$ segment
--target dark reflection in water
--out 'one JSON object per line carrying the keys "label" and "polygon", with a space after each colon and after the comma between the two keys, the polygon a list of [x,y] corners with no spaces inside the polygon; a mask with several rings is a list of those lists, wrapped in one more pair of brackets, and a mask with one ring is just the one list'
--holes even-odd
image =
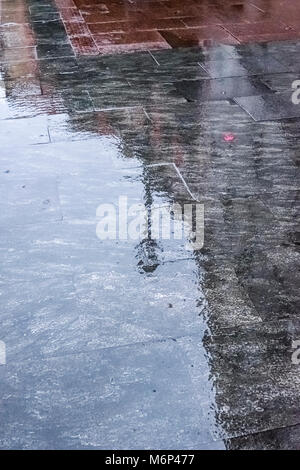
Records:
{"label": "dark reflection in water", "polygon": [[[297,172],[294,162],[298,160],[295,143],[299,133],[296,121],[255,123],[238,107],[227,102],[186,104],[177,102],[164,104],[154,98],[160,94],[160,86],[155,82],[145,88],[143,99],[146,110],[139,108],[100,113],[100,123],[92,121],[97,117],[92,115],[88,125],[114,129],[113,134],[120,133],[122,146],[129,158],[133,156],[142,163],[145,204],[149,209],[156,196],[163,195],[170,201],[183,201],[187,195],[173,173],[169,174],[169,167],[149,167],[149,164],[164,162],[177,164],[192,192],[206,205],[205,247],[192,255],[199,271],[198,277],[205,299],[201,304],[201,314],[206,321],[210,333],[204,342],[209,362],[215,401],[202,405],[215,424],[215,436],[233,437],[298,422],[298,389],[293,384],[293,368],[290,361],[291,343],[294,333],[293,318],[300,306],[294,264],[298,249],[291,239],[296,228],[295,223],[299,214],[299,191],[295,185]],[[137,263],[142,273],[154,272],[160,263],[160,244],[145,239],[137,247]],[[78,118],[70,111],[68,124],[74,133],[86,131],[84,121],[76,122]],[[236,134],[236,141],[228,145],[221,137],[226,130]],[[229,441],[228,448],[235,447],[235,441]]]}
{"label": "dark reflection in water", "polygon": [[[299,247],[294,240],[298,232],[296,220],[299,214],[299,191],[296,186],[298,157],[296,143],[299,131],[296,121],[255,123],[238,107],[227,102],[200,103],[194,104],[152,102],[153,96],[159,93],[159,86],[155,83],[147,87],[147,94],[144,98],[145,109],[139,108],[100,113],[102,124],[105,115],[105,126],[121,136],[121,146],[128,158],[136,158],[142,165],[145,205],[149,209],[157,197],[176,202],[185,200],[187,195],[184,187],[178,183],[177,175],[170,173],[168,166],[150,167],[154,163],[175,163],[197,199],[205,204],[205,244],[203,249],[192,254],[196,266],[195,275],[204,298],[199,304],[199,311],[209,331],[203,342],[210,368],[212,392],[211,400],[201,403],[213,428],[215,438],[229,438],[298,423],[298,387],[293,383],[295,370],[290,360],[292,339],[297,336],[297,312],[299,308],[298,279],[294,264],[299,255]],[[161,263],[160,255],[164,248],[160,243],[144,239],[136,248],[137,264],[142,275],[154,272]],[[277,438],[260,437],[225,440],[227,448],[252,447],[277,447]],[[84,128],[84,122],[77,123],[70,112],[68,124],[74,133]],[[280,431],[280,447],[289,446],[290,432]],[[235,142],[228,145],[221,137],[228,130],[236,135]]]}

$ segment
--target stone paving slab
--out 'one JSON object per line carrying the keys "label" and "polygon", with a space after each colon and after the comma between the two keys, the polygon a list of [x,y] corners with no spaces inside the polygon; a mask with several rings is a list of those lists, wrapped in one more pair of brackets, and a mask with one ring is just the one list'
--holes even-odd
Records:
{"label": "stone paving slab", "polygon": [[176,89],[189,101],[205,101],[209,100],[218,101],[223,99],[226,100],[237,97],[261,95],[271,93],[270,89],[261,81],[255,78],[252,79],[248,77],[244,79],[241,77],[230,78],[198,81],[185,80],[176,83]]}
{"label": "stone paving slab", "polygon": [[292,102],[293,89],[289,92],[275,94],[277,95],[243,97],[235,98],[236,102],[251,115],[255,121],[265,121],[283,119],[300,117],[300,108]]}
{"label": "stone paving slab", "polygon": [[50,178],[40,178],[36,179],[27,177],[20,179],[11,178],[7,175],[5,183],[1,185],[0,198],[1,223],[4,225],[22,226],[34,223],[38,223],[44,220],[60,220],[62,216],[59,203],[57,188],[57,181]]}
{"label": "stone paving slab", "polygon": [[34,117],[26,120],[20,119],[6,119],[1,121],[1,129],[3,133],[3,145],[9,144],[16,135],[21,138],[24,144],[41,144],[49,142],[49,138],[47,124],[44,119],[39,117],[34,119]]}
{"label": "stone paving slab", "polygon": [[228,440],[227,444],[229,449],[234,450],[288,450],[292,448],[298,451],[299,447],[300,438],[299,434],[300,430],[299,424],[295,426],[275,429],[255,434],[244,437]]}
{"label": "stone paving slab", "polygon": [[241,59],[228,59],[227,61],[213,60],[202,63],[201,65],[208,73],[213,78],[220,78],[244,76],[267,74],[274,73],[283,73],[287,71],[287,67],[282,64],[274,58],[262,56],[254,57],[246,56]]}
{"label": "stone paving slab", "polygon": [[[0,370],[1,378],[2,401],[1,416],[6,425],[1,432],[1,448],[71,449],[92,448],[103,449],[175,449],[179,447],[184,449],[205,448],[224,448],[223,443],[214,443],[210,433],[193,389],[189,372],[191,365],[181,346],[170,340],[161,342],[140,344],[135,346],[107,349],[88,354],[81,353],[50,358],[44,361],[35,361],[16,363]],[[12,408],[16,409],[14,415],[9,412]]]}
{"label": "stone paving slab", "polygon": [[[220,337],[208,338],[208,348],[213,358],[214,365],[219,371],[210,369],[215,380],[216,392],[216,400],[220,414],[218,419],[224,423],[222,413],[226,414],[226,424],[223,429],[232,434],[242,432],[242,415],[234,413],[232,403],[237,403],[237,407],[242,394],[246,399],[242,398],[243,404],[243,410],[247,430],[262,430],[283,427],[289,424],[297,424],[298,380],[298,366],[291,361],[293,350],[291,346],[293,339],[299,336],[299,321],[294,321],[276,323],[272,322],[242,327],[235,331],[230,329]],[[240,345],[236,348],[236,336]]]}

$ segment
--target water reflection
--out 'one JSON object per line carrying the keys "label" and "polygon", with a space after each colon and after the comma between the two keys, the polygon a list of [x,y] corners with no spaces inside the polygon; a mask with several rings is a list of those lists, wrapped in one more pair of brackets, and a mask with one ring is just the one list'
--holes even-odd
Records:
{"label": "water reflection", "polygon": [[[74,81],[68,84],[69,78],[59,73],[45,73],[45,66],[32,59],[24,61],[4,61],[2,67],[1,104],[6,107],[6,117],[19,117],[40,114],[48,117],[50,141],[106,139],[111,146],[118,147],[124,169],[137,168],[135,176],[143,191],[133,189],[133,198],[140,198],[149,212],[154,202],[168,203],[190,201],[191,197],[183,181],[187,183],[189,189],[206,207],[205,245],[202,250],[187,254],[180,242],[170,245],[164,241],[152,241],[149,236],[133,246],[133,254],[126,254],[125,259],[128,264],[114,281],[116,286],[130,272],[132,277],[125,285],[123,295],[136,282],[138,286],[149,287],[147,279],[157,283],[150,295],[145,294],[151,313],[158,318],[163,310],[162,327],[171,335],[174,301],[168,295],[169,288],[179,304],[183,320],[178,329],[178,336],[199,334],[193,349],[207,362],[197,364],[191,374],[199,403],[216,439],[232,437],[296,423],[298,418],[296,404],[289,415],[281,386],[276,383],[276,374],[290,374],[286,352],[291,334],[284,322],[298,306],[297,286],[284,262],[297,252],[289,233],[295,234],[295,219],[299,214],[299,191],[288,184],[296,181],[295,162],[299,162],[296,144],[298,135],[297,122],[277,122],[255,123],[237,106],[227,101],[219,102],[187,103],[166,87],[163,73],[152,80],[152,69],[141,72],[141,94],[135,99],[135,89],[126,85],[125,79],[120,87],[113,87],[115,78],[124,79],[124,74],[113,77],[109,92],[114,94],[119,105],[93,113],[94,102],[90,93],[99,91],[100,101],[106,102],[106,90],[103,91],[101,71],[81,76],[86,66],[82,61],[80,70],[75,66]],[[223,132],[231,131],[238,137],[230,145],[222,140]],[[106,187],[104,192],[119,196],[119,188]],[[277,412],[281,405],[287,413],[287,421]],[[145,327],[149,327],[141,312],[135,312]],[[167,280],[162,293],[159,286],[165,276]],[[39,76],[42,80],[43,96],[38,87]],[[235,447],[234,441],[225,441],[228,448]],[[207,54],[206,64],[216,64]],[[170,93],[165,103],[161,98],[166,95],[166,88]],[[180,169],[181,179],[170,163]],[[228,61],[220,65],[228,72]],[[129,308],[133,305],[136,299],[130,298]],[[264,320],[272,324],[260,327]],[[285,346],[278,352],[276,344]],[[112,176],[109,168],[106,175],[108,179]],[[100,285],[95,283],[95,296]],[[164,311],[166,298],[169,311]],[[165,303],[160,303],[160,293]],[[109,272],[104,269],[103,278]],[[150,224],[146,231],[151,234]],[[288,384],[293,377],[286,378]],[[159,166],[153,163],[166,163]]]}

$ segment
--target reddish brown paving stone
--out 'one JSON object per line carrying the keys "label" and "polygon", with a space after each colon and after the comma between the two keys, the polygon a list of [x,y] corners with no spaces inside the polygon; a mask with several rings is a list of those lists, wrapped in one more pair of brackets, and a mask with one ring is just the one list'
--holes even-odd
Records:
{"label": "reddish brown paving stone", "polygon": [[55,2],[58,8],[64,9],[67,8],[76,8],[76,5],[73,0],[55,0]]}
{"label": "reddish brown paving stone", "polygon": [[299,7],[296,2],[293,2],[289,0],[257,0],[251,0],[251,3],[258,8],[264,11],[274,11],[272,12],[278,13],[284,10],[290,10],[299,11]]}
{"label": "reddish brown paving stone", "polygon": [[89,31],[90,31],[92,35],[106,34],[113,33],[117,33],[129,31],[132,29],[132,23],[127,21],[116,21],[118,22],[98,23],[92,23],[88,24]]}
{"label": "reddish brown paving stone", "polygon": [[246,23],[246,22],[250,23],[260,21],[265,21],[270,16],[266,12],[262,12],[250,4],[246,4],[241,8],[239,8],[235,5],[227,9],[223,10],[216,10],[215,13],[216,15],[222,23],[233,22],[241,22]]}
{"label": "reddish brown paving stone", "polygon": [[219,23],[217,17],[213,16],[208,17],[204,15],[203,16],[193,17],[185,17],[181,18],[181,20],[184,24],[185,26],[190,28],[194,28],[211,25],[216,25]]}
{"label": "reddish brown paving stone", "polygon": [[159,29],[165,30],[183,28],[186,26],[178,19],[164,19],[162,20],[145,20],[137,22],[131,21],[127,21],[107,23],[93,23],[88,25],[89,29],[92,34],[101,34],[119,32],[149,31],[156,31]]}
{"label": "reddish brown paving stone", "polygon": [[90,32],[88,26],[83,22],[77,22],[79,23],[71,22],[66,22],[64,23],[68,36],[71,38],[75,36],[84,36],[88,37],[90,36]]}
{"label": "reddish brown paving stone", "polygon": [[81,15],[80,11],[76,8],[63,8],[61,9],[60,10],[61,16],[63,20],[64,21],[71,22],[84,22],[84,20]]}
{"label": "reddish brown paving stone", "polygon": [[171,47],[162,37],[158,32],[151,31],[151,32],[120,33],[96,35],[94,35],[94,38],[100,53],[116,53],[128,51],[146,50],[151,49],[167,49]]}
{"label": "reddish brown paving stone", "polygon": [[175,18],[187,16],[197,16],[198,12],[196,8],[187,6],[181,6],[181,8],[167,8],[164,10],[156,10],[156,9],[151,13],[151,17],[160,19],[163,18]]}
{"label": "reddish brown paving stone", "polygon": [[227,24],[224,28],[236,37],[240,37],[244,36],[266,34],[272,34],[285,33],[289,28],[285,24],[277,22],[273,22],[267,21],[269,22],[260,22],[248,24],[241,23],[237,24]]}
{"label": "reddish brown paving stone", "polygon": [[205,14],[194,17],[189,17],[183,18],[184,24],[189,27],[194,27],[206,25],[225,25],[233,23],[240,23],[249,25],[253,22],[264,21],[269,21],[273,18],[263,12],[256,10],[257,14],[255,15],[247,15],[241,12],[240,14],[232,14],[229,12],[224,12],[220,13],[216,12],[214,14],[206,15]]}
{"label": "reddish brown paving stone", "polygon": [[299,31],[300,29],[300,13],[299,16],[294,18],[288,17],[283,16],[282,21],[292,29],[296,31]]}
{"label": "reddish brown paving stone", "polygon": [[241,44],[242,43],[258,43],[262,42],[281,41],[287,41],[296,40],[300,38],[300,31],[288,31],[284,33],[272,34],[248,35],[244,36],[238,38]]}
{"label": "reddish brown paving stone", "polygon": [[[300,4],[291,1],[277,0],[230,0],[225,5],[223,0],[211,0],[207,1],[193,0],[186,0],[183,5],[182,0],[111,0],[107,2],[103,0],[55,0],[70,37],[82,37],[73,46],[77,53],[90,50],[93,55],[96,50],[93,41],[97,43],[100,53],[107,49],[126,52],[137,50],[184,47],[195,46],[210,43],[214,44],[218,43],[233,44],[252,42],[262,42],[276,40],[287,40],[299,38],[300,28]],[[161,36],[146,36],[137,33],[151,33],[156,34],[161,33]],[[85,46],[82,39],[85,38]]]}
{"label": "reddish brown paving stone", "polygon": [[77,8],[93,7],[102,6],[100,5],[105,5],[105,2],[97,0],[73,0]]}
{"label": "reddish brown paving stone", "polygon": [[122,12],[115,11],[107,13],[102,12],[98,9],[92,8],[87,8],[80,11],[84,19],[88,24],[97,23],[104,23],[116,21],[137,21],[142,18],[143,18],[143,14],[139,11],[122,13]]}
{"label": "reddish brown paving stone", "polygon": [[79,36],[71,38],[71,42],[74,50],[76,54],[80,54],[97,55],[99,51],[98,50],[97,46],[94,41],[94,39],[90,36]]}
{"label": "reddish brown paving stone", "polygon": [[134,29],[142,31],[145,30],[171,30],[181,28],[185,28],[185,26],[181,19],[177,18],[167,18],[163,19],[156,19],[158,20],[146,19],[145,21],[139,22],[135,22],[133,26],[134,26]]}
{"label": "reddish brown paving stone", "polygon": [[[161,0],[161,2],[165,7],[170,8],[182,8],[183,3],[182,0]],[[195,0],[186,0],[184,4],[186,6],[194,7],[202,7],[203,3],[203,2]]]}

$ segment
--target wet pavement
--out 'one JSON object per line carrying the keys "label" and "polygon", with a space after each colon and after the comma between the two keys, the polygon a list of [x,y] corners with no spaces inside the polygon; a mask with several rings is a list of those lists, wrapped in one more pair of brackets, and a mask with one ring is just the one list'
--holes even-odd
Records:
{"label": "wet pavement", "polygon": [[[94,0],[57,0],[56,3],[69,35],[74,49],[78,53],[92,54],[119,53],[125,51],[163,49],[204,45],[215,42],[220,42],[228,44],[235,44],[247,42],[296,39],[300,37],[300,9],[296,1],[288,0],[184,0],[111,0],[107,3]],[[57,19],[57,13],[45,4],[44,15],[49,19]],[[40,8],[33,7],[31,11],[35,19],[40,18],[42,14]]]}
{"label": "wet pavement", "polygon": [[[201,15],[194,14],[196,2],[188,2],[182,14],[179,2],[142,2],[128,2],[112,9],[91,0],[73,1],[2,0],[0,11],[0,158],[1,202],[0,339],[6,346],[6,363],[0,365],[1,415],[0,447],[8,449],[300,449],[300,399],[299,364],[293,360],[295,342],[300,340],[299,305],[299,142],[300,94],[294,82],[300,79],[300,39],[282,41],[298,34],[295,2],[274,1],[230,2],[221,15],[219,1],[204,2],[220,23],[219,29],[238,38],[232,42],[216,35],[198,47],[178,47],[177,21],[183,22],[197,35]],[[186,250],[187,239],[100,240],[96,233],[100,204],[117,204],[120,196],[128,196],[128,204],[143,203],[147,209],[156,204],[204,203],[205,220],[204,247],[196,250]],[[130,46],[124,22],[138,21],[152,3],[163,5],[151,10],[153,25]],[[115,33],[121,22],[123,28],[117,46],[93,38]],[[278,14],[284,24],[295,29],[272,34],[265,21],[278,25]],[[226,22],[234,17],[235,29]]]}

